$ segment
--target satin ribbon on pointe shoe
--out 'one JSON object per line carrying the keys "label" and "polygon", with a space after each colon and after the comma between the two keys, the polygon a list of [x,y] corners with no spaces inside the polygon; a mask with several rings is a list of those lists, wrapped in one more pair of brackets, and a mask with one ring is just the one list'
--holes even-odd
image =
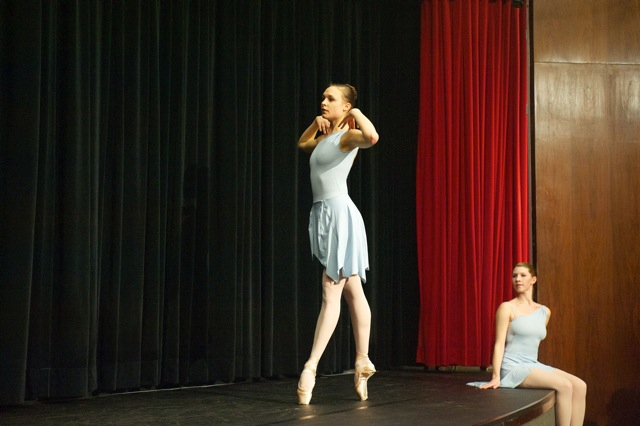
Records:
{"label": "satin ribbon on pointe shoe", "polygon": [[[312,395],[312,391],[315,385],[315,379],[318,361],[318,360],[314,358],[310,358],[305,364],[302,372],[300,378],[297,389],[298,399],[298,403],[302,405],[309,405]],[[300,386],[302,379],[302,375],[306,372],[312,374],[314,379],[312,385],[310,389],[304,389]]]}

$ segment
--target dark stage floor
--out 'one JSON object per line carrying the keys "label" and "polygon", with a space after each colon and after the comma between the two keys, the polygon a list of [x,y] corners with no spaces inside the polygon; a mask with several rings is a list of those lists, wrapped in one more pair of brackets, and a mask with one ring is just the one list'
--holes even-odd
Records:
{"label": "dark stage floor", "polygon": [[286,378],[201,387],[126,393],[52,402],[30,402],[20,406],[0,407],[0,425],[154,425],[161,424],[184,425],[214,425],[221,424],[258,425],[301,422],[309,424],[344,425],[435,425],[522,424],[550,408],[554,400],[553,392],[546,390],[514,390],[504,389],[481,391],[465,384],[469,382],[489,379],[487,373],[440,373],[415,370],[379,371],[369,382],[369,400],[361,403],[353,388],[353,375],[318,376],[310,406],[298,406],[296,392],[297,378]]}

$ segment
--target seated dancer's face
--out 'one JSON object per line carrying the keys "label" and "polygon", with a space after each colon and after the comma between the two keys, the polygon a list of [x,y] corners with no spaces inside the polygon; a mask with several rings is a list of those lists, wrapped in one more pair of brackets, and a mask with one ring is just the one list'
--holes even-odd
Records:
{"label": "seated dancer's face", "polygon": [[517,266],[519,267],[514,268],[512,275],[512,282],[514,290],[518,293],[523,293],[530,289],[534,285],[536,281],[536,277],[532,276],[528,268],[521,266]]}

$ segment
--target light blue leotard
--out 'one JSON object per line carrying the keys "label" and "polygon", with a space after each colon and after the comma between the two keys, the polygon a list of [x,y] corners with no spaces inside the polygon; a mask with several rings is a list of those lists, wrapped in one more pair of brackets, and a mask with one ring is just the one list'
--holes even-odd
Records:
{"label": "light blue leotard", "polygon": [[310,212],[309,233],[312,254],[316,256],[325,268],[328,276],[336,282],[343,278],[358,274],[362,281],[366,281],[366,271],[369,265],[366,233],[362,216],[348,194],[347,179],[357,153],[358,147],[346,153],[340,150],[340,138],[346,130],[330,134],[322,139],[315,148],[310,157],[310,177],[314,202]]}
{"label": "light blue leotard", "polygon": [[547,371],[553,371],[554,368],[538,362],[538,350],[540,342],[546,337],[546,324],[547,308],[542,306],[530,314],[516,317],[511,322],[507,333],[505,349],[500,371],[501,378],[500,387],[513,388],[517,387],[531,372],[532,368],[536,368]]}

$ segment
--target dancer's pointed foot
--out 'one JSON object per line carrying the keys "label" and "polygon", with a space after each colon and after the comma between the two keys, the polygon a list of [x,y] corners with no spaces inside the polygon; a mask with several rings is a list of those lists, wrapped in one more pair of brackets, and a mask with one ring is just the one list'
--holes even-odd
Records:
{"label": "dancer's pointed foot", "polygon": [[368,400],[368,394],[367,381],[376,371],[374,364],[369,359],[367,354],[357,354],[356,358],[354,379],[355,389],[362,401]]}
{"label": "dancer's pointed foot", "polygon": [[312,357],[305,363],[304,368],[301,374],[297,389],[298,397],[298,403],[304,405],[309,405],[312,395],[312,391],[315,385],[315,379],[318,361],[318,360]]}

